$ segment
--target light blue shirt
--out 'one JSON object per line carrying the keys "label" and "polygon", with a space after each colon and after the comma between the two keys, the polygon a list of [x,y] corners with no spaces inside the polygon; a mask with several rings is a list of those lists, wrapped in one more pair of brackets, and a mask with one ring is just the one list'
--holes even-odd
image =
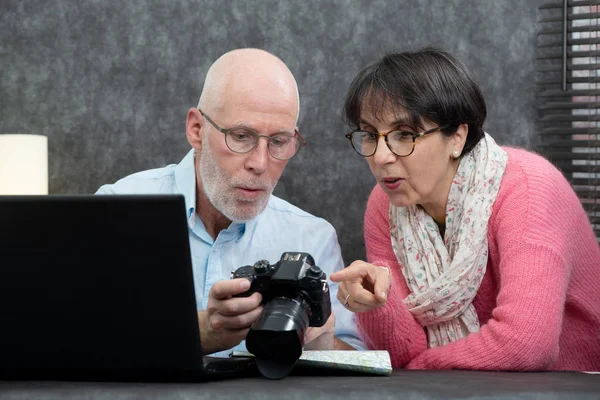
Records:
{"label": "light blue shirt", "polygon": [[[285,251],[306,252],[312,255],[316,263],[328,276],[335,271],[342,269],[344,265],[335,229],[325,220],[312,215],[275,196],[271,197],[265,210],[252,220],[240,223],[233,222],[227,229],[220,232],[215,241],[207,232],[202,221],[196,213],[196,176],[192,149],[178,165],[169,165],[163,168],[139,172],[126,177],[113,184],[100,187],[96,194],[182,194],[185,199],[197,306],[198,310],[206,309],[210,290],[217,281],[230,279],[231,272],[244,265],[253,265],[256,261],[264,259],[272,263],[278,262]],[[329,281],[332,306],[336,321],[335,332],[338,338],[359,349],[365,349],[358,333],[354,314],[343,307],[337,299],[338,284]],[[212,355],[217,356],[228,356],[232,350],[246,350],[244,342],[232,349]]]}

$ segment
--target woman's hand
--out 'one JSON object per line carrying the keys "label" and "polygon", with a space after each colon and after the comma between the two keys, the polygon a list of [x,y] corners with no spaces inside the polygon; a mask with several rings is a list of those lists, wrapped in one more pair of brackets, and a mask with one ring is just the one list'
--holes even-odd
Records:
{"label": "woman's hand", "polygon": [[386,302],[391,284],[390,270],[386,267],[377,266],[363,261],[357,260],[344,269],[329,276],[332,282],[339,282],[337,298],[345,307],[354,312],[365,312],[383,306]]}

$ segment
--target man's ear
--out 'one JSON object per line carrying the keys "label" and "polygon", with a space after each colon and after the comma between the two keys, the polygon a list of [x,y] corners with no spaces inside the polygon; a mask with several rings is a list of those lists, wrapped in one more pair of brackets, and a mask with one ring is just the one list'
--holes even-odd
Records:
{"label": "man's ear", "polygon": [[202,149],[202,128],[204,124],[204,119],[200,112],[197,108],[190,108],[187,114],[186,125],[186,136],[188,141],[193,148],[198,152]]}

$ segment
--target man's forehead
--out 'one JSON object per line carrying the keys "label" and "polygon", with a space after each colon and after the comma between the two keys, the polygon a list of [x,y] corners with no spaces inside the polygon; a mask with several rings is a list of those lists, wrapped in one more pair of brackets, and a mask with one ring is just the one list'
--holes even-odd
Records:
{"label": "man's forehead", "polygon": [[298,118],[298,107],[297,98],[288,93],[275,93],[268,91],[257,90],[255,91],[230,91],[219,112],[230,123],[239,123],[244,122],[249,123],[255,120],[261,121],[266,120],[280,121],[287,125],[291,124],[295,126]]}
{"label": "man's forehead", "polygon": [[226,107],[219,116],[227,126],[228,128],[237,127],[243,127],[270,134],[279,133],[293,133],[296,127],[297,121],[297,116],[290,110],[285,111],[279,110],[261,110],[254,107],[250,108],[242,107]]}

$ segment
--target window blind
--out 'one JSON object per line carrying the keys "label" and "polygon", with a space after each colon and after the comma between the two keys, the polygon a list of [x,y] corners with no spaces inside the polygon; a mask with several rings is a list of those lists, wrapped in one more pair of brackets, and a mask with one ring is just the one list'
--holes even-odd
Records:
{"label": "window blind", "polygon": [[598,85],[600,81],[600,28],[598,23],[600,16],[600,0],[549,0],[539,7],[536,64],[536,71],[538,130],[536,145],[539,152],[548,158],[563,172],[574,188],[589,217],[597,237],[600,243],[600,90]]}

